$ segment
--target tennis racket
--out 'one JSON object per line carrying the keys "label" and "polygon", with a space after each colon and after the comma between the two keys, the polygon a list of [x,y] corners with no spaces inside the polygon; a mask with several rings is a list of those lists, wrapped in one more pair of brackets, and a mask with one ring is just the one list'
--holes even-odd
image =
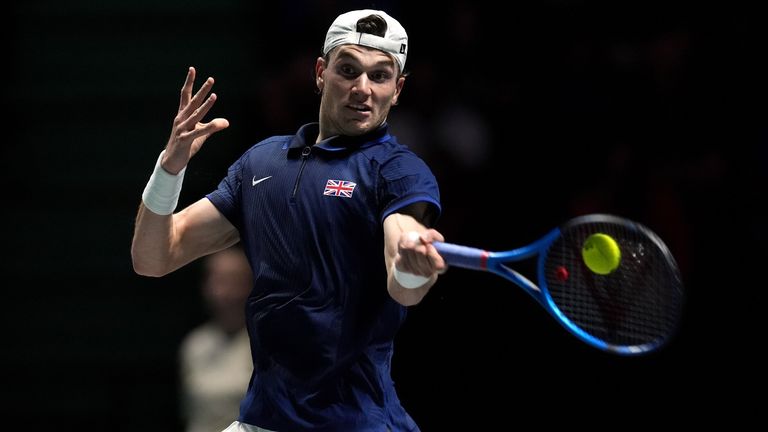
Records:
{"label": "tennis racket", "polygon": [[[501,252],[491,252],[471,247],[439,242],[432,243],[448,265],[491,272],[515,283],[527,292],[571,333],[588,344],[608,352],[623,355],[636,355],[654,351],[666,343],[677,327],[683,302],[684,288],[677,264],[666,246],[658,236],[645,226],[627,219],[610,215],[594,214],[574,218],[528,246]],[[619,247],[621,256],[618,266],[608,274],[597,274],[586,265],[582,256],[582,248],[588,237],[598,233],[610,236]],[[505,264],[524,260],[537,256],[538,285]]]}

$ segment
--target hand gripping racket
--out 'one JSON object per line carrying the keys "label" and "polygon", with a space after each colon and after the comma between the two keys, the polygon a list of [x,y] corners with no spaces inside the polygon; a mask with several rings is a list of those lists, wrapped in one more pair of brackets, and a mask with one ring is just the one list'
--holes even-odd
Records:
{"label": "hand gripping racket", "polygon": [[[537,300],[563,326],[581,340],[604,351],[624,355],[635,355],[650,352],[664,345],[676,329],[682,306],[684,290],[679,270],[669,250],[657,235],[643,225],[617,216],[596,214],[576,217],[528,246],[501,252],[494,252],[442,242],[432,243],[448,265],[494,273],[517,284]],[[606,274],[596,273],[587,266],[582,255],[582,249],[587,238],[598,233],[611,237],[620,250],[620,262],[614,270]],[[530,258],[538,255],[538,285],[504,264]]]}

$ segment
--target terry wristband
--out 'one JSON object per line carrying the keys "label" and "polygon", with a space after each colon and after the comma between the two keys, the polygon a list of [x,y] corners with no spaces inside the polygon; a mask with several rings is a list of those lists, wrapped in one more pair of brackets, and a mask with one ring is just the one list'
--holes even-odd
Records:
{"label": "terry wristband", "polygon": [[142,194],[142,200],[146,208],[152,212],[159,215],[169,215],[173,213],[177,205],[182,185],[186,167],[180,171],[176,176],[169,173],[162,168],[161,163],[165,150],[163,150],[158,158],[153,172]]}
{"label": "terry wristband", "polygon": [[402,272],[398,270],[396,266],[393,266],[393,276],[398,283],[405,288],[414,289],[422,286],[429,281],[430,278],[406,272]]}

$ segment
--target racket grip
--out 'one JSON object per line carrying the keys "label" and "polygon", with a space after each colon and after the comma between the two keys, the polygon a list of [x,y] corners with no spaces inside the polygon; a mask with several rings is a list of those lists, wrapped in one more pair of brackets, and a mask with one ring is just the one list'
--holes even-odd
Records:
{"label": "racket grip", "polygon": [[447,264],[454,266],[477,270],[487,270],[487,264],[489,252],[481,249],[458,245],[454,244],[435,241],[432,244],[443,258]]}

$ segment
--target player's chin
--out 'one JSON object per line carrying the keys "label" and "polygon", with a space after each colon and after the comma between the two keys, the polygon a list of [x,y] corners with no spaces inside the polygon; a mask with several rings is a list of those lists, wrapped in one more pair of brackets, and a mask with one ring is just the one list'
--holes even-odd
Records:
{"label": "player's chin", "polygon": [[348,122],[346,130],[346,134],[350,136],[356,136],[363,135],[373,130],[379,125],[374,122],[369,120],[364,121],[353,119]]}

